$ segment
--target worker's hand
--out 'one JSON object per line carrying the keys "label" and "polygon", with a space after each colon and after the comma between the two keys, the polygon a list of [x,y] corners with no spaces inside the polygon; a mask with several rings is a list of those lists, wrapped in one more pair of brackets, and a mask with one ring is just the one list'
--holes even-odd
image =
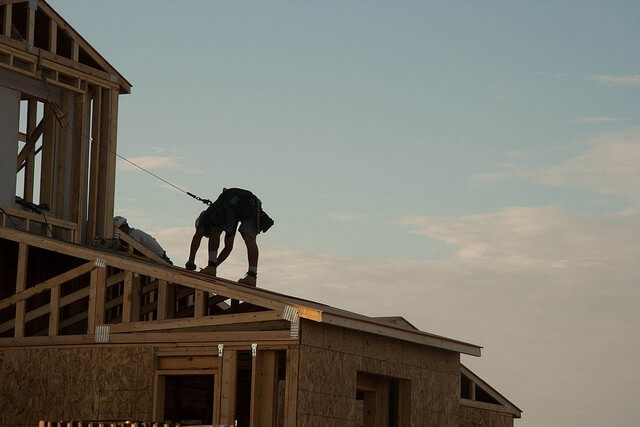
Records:
{"label": "worker's hand", "polygon": [[193,262],[189,261],[185,264],[185,268],[188,270],[192,271],[196,269],[196,264]]}

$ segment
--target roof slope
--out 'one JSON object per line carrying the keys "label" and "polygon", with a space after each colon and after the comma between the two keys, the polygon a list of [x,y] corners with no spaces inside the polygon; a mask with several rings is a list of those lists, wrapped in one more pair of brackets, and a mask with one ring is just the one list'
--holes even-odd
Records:
{"label": "roof slope", "polygon": [[155,278],[194,286],[200,289],[225,295],[225,289],[232,293],[244,295],[244,299],[253,299],[281,307],[287,305],[295,309],[299,317],[313,321],[330,324],[350,329],[358,330],[397,339],[480,357],[481,351],[480,346],[418,330],[403,322],[390,322],[386,319],[374,318],[316,302],[260,288],[256,288],[239,284],[233,281],[189,271],[176,266],[164,266],[151,262],[71,243],[59,241],[23,232],[0,227],[0,238],[16,241],[91,261],[97,258],[104,259],[110,266],[137,271]]}

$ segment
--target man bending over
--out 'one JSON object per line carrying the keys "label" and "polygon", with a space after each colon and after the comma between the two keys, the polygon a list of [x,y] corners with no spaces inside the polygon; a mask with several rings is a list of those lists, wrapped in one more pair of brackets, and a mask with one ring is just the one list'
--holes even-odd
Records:
{"label": "man bending over", "polygon": [[[191,242],[189,258],[185,266],[189,270],[195,270],[195,257],[203,237],[209,237],[208,248],[209,252],[208,265],[201,272],[215,276],[217,271],[217,266],[226,260],[233,248],[236,229],[239,230],[247,248],[248,266],[248,271],[245,277],[239,280],[238,283],[256,287],[259,250],[256,243],[256,236],[261,231],[266,231],[274,222],[262,211],[260,200],[251,192],[243,189],[232,188],[223,190],[217,200],[198,216],[195,223],[196,230]],[[225,234],[223,250],[218,254],[220,238],[223,230]]]}

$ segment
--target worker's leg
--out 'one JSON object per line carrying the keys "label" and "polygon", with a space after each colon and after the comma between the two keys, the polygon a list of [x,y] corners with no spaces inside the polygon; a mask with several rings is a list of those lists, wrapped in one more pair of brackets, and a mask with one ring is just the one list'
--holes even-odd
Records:
{"label": "worker's leg", "polygon": [[241,235],[244,241],[247,248],[247,253],[249,268],[247,275],[242,279],[239,280],[239,283],[248,284],[246,285],[256,286],[258,259],[259,253],[258,248],[255,237],[252,236],[241,231]]}
{"label": "worker's leg", "polygon": [[215,276],[217,272],[216,270],[217,264],[217,254],[219,246],[220,241],[221,229],[213,228],[209,236],[208,248],[209,252],[208,264],[201,272]]}

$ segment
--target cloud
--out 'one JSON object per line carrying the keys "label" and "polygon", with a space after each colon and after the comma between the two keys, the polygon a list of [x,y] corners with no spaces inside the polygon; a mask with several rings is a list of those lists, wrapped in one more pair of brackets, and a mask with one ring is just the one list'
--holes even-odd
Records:
{"label": "cloud", "polygon": [[597,75],[592,75],[587,78],[588,80],[595,81],[612,86],[640,86],[640,74],[620,76],[596,74]]}
{"label": "cloud", "polygon": [[575,118],[572,122],[574,123],[587,124],[608,123],[617,122],[620,120],[614,117],[604,116],[583,116]]}
{"label": "cloud", "polygon": [[634,203],[640,202],[640,147],[640,129],[629,131],[603,134],[592,139],[585,144],[585,151],[578,155],[552,164],[538,167],[530,167],[522,162],[529,160],[540,161],[540,158],[519,156],[513,162],[499,165],[502,170],[472,176],[469,181],[474,184],[489,183],[512,177],[521,178],[537,181],[549,187],[560,187],[587,190],[606,195],[624,198]]}
{"label": "cloud", "polygon": [[148,170],[170,169],[177,170],[190,174],[204,174],[203,170],[187,166],[182,163],[182,158],[170,156],[142,156],[138,157],[130,157],[128,162],[121,159],[119,162],[119,166],[123,171],[134,170],[138,169],[135,165]]}
{"label": "cloud", "polygon": [[579,188],[597,192],[603,194],[625,197],[635,201],[640,201],[640,131],[605,135],[592,140],[584,153],[578,156],[550,166],[540,168],[532,173],[541,182],[549,186]]}

